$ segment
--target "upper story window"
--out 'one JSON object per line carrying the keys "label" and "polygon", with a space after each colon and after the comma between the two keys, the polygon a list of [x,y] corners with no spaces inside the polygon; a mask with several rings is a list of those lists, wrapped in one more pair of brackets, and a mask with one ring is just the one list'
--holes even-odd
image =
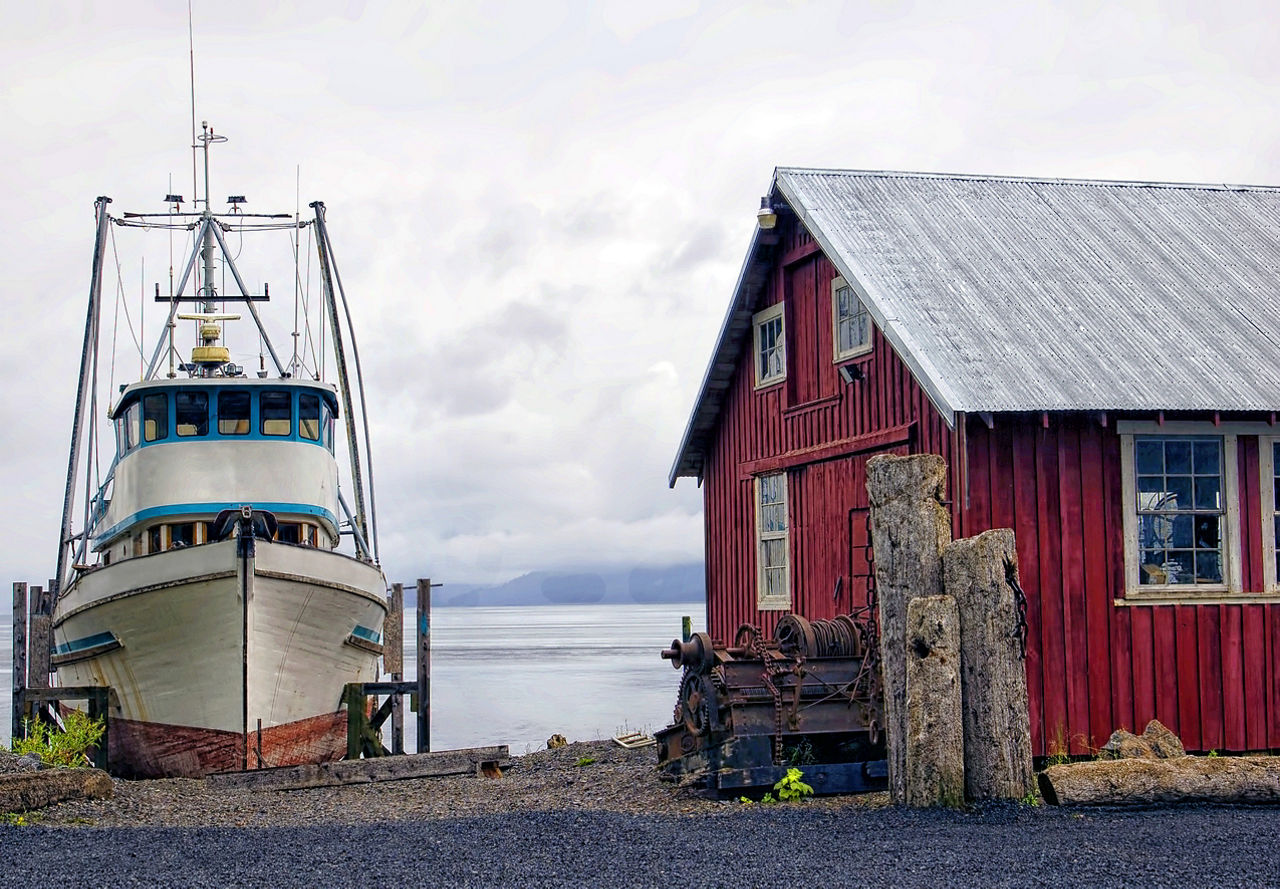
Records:
{"label": "upper story window", "polygon": [[755,387],[759,388],[779,382],[786,378],[786,361],[783,304],[779,303],[754,315],[753,320],[754,333],[755,377]]}
{"label": "upper story window", "polygon": [[1262,434],[1259,439],[1260,485],[1262,546],[1264,565],[1264,591],[1271,594],[1280,593],[1280,436]]}
{"label": "upper story window", "polygon": [[168,437],[168,398],[165,393],[145,395],[142,400],[143,408],[143,437],[146,442],[152,442],[162,440]]}
{"label": "upper story window", "polygon": [[872,327],[868,311],[851,286],[840,276],[832,281],[832,305],[834,352],[834,360],[838,362],[870,351],[872,347]]}
{"label": "upper story window", "polygon": [[247,435],[250,430],[250,409],[251,399],[249,391],[224,390],[219,393],[217,400],[218,422],[218,432],[222,435]]}
{"label": "upper story window", "polygon": [[1121,421],[1121,431],[1127,596],[1240,592],[1240,528],[1237,492],[1236,435],[1205,423],[1145,423]]}
{"label": "upper story window", "polygon": [[209,411],[208,396],[207,392],[179,391],[175,395],[175,420],[176,434],[181,437],[206,436],[209,430]]}
{"label": "upper story window", "polygon": [[289,436],[292,431],[292,397],[289,391],[266,391],[261,394],[259,405],[261,433],[267,436]]}
{"label": "upper story window", "polygon": [[759,610],[788,610],[791,606],[789,579],[789,531],[786,472],[758,476],[755,481],[758,576],[757,605]]}

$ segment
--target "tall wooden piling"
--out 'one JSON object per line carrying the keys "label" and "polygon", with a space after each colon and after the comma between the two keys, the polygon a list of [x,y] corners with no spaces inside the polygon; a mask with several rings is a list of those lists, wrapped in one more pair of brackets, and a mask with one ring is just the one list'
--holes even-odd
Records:
{"label": "tall wooden piling", "polygon": [[[388,600],[388,612],[383,631],[383,658],[384,668],[393,683],[403,681],[403,584],[393,582]],[[401,695],[396,694],[392,696],[391,715],[391,749],[394,754],[404,754],[404,722],[403,703]]]}
{"label": "tall wooden piling", "polygon": [[418,694],[417,733],[417,752],[422,753],[430,751],[430,609],[431,583],[430,579],[417,579],[417,672]]}
{"label": "tall wooden piling", "polygon": [[966,793],[971,800],[999,798],[1020,799],[1034,790],[1027,684],[1024,659],[1025,603],[1019,608],[1018,558],[1013,530],[997,529],[948,544],[943,556],[946,592],[957,601],[961,627]]}
{"label": "tall wooden piling", "polygon": [[965,753],[961,687],[961,631],[959,614],[954,598],[945,595],[915,598],[909,603],[907,612],[906,683],[907,732],[905,750],[905,802],[914,807],[962,807],[965,797]]}
{"label": "tall wooden piling", "polygon": [[943,594],[942,550],[951,539],[950,513],[943,504],[946,487],[946,463],[939,455],[923,454],[906,457],[883,455],[871,458],[866,466],[880,625],[880,653],[884,698],[886,747],[891,799],[896,805],[906,802],[905,742],[907,734],[906,688],[906,633],[908,604],[913,598]]}
{"label": "tall wooden piling", "polygon": [[13,627],[12,640],[12,738],[16,739],[22,737],[23,707],[23,695],[26,687],[27,675],[27,617],[28,613],[27,594],[27,583],[16,581],[13,585],[12,614]]}
{"label": "tall wooden piling", "polygon": [[52,642],[52,606],[51,597],[46,589],[39,586],[30,587],[29,603],[30,615],[28,627],[28,671],[27,688],[50,688],[50,666]]}

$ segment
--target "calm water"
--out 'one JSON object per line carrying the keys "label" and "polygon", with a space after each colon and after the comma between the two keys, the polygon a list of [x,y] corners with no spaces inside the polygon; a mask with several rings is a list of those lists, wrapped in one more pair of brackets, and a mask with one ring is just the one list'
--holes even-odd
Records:
{"label": "calm water", "polygon": [[[607,739],[623,729],[652,732],[670,722],[679,674],[657,655],[680,633],[681,615],[692,614],[696,627],[702,626],[702,603],[669,605],[547,606],[435,609],[432,614],[432,684],[431,739],[434,750],[507,743],[515,754],[543,747],[549,735],[559,732],[571,740]],[[0,739],[7,745],[10,727],[12,628],[7,619],[0,628],[0,663],[4,668],[0,690]],[[405,678],[416,677],[416,652],[411,638],[405,648]],[[416,750],[415,714],[406,713],[406,750]],[[412,628],[417,616],[408,610],[405,627]]]}

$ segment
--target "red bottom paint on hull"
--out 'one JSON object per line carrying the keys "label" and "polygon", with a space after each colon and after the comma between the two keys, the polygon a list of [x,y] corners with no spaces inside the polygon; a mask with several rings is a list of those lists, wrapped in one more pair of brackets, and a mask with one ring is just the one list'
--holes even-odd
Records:
{"label": "red bottom paint on hull", "polygon": [[182,777],[197,778],[216,772],[241,770],[244,765],[251,769],[324,762],[340,759],[346,753],[347,713],[340,711],[261,729],[261,737],[255,728],[245,736],[238,732],[136,721],[119,718],[109,721],[109,759],[111,772],[122,777],[141,778]]}

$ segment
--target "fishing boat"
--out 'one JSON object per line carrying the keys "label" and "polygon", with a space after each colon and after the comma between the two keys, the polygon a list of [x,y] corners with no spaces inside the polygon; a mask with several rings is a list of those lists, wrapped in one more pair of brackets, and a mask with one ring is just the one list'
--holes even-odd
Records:
{"label": "fishing boat", "polygon": [[[333,760],[345,753],[344,684],[378,679],[387,586],[378,561],[368,426],[358,352],[321,202],[310,204],[313,215],[245,213],[243,197],[231,197],[229,211],[214,213],[209,202],[209,148],[225,138],[205,125],[191,146],[204,157],[204,197],[185,213],[181,196],[167,195],[165,213],[109,213],[109,197],[96,200],[96,241],[65,492],[55,588],[53,669],[59,686],[109,686],[109,758],[113,772],[136,777],[180,776]],[[139,345],[139,378],[106,394],[115,449],[97,454],[103,369],[108,359],[103,310],[104,263],[117,227],[176,231],[192,245],[180,278],[154,297],[168,314],[148,363]],[[271,293],[250,293],[240,268],[249,238],[283,230],[290,237],[296,269],[304,232],[315,247],[321,291],[315,329],[293,330],[294,354],[281,361],[258,308]],[[233,358],[223,338],[244,311],[262,358],[251,376]],[[300,357],[299,341],[328,343],[309,363]],[[180,327],[194,334],[189,354],[175,341]]]}

